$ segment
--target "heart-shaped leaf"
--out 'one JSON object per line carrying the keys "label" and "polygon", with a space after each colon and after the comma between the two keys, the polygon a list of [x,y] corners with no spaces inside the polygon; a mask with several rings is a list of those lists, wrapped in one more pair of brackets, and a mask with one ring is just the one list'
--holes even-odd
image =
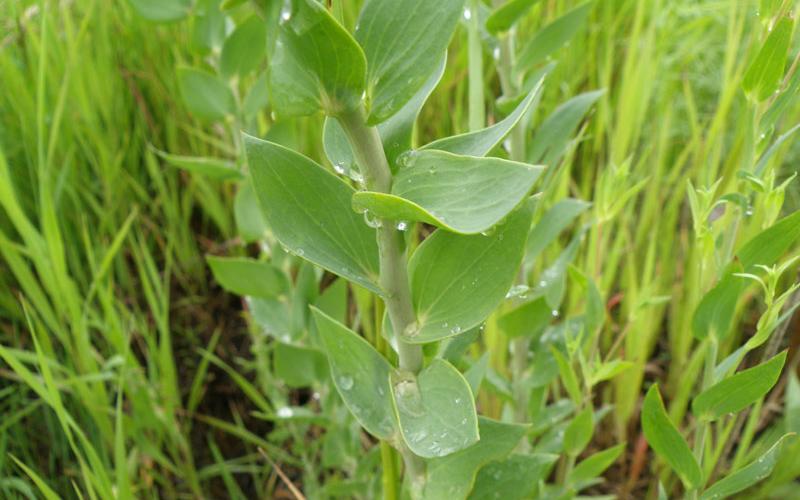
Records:
{"label": "heart-shaped leaf", "polygon": [[672,467],[687,487],[695,488],[701,485],[702,479],[702,473],[698,464],[688,445],[674,425],[667,414],[662,401],[657,385],[654,384],[648,391],[643,404],[641,416],[642,427],[646,440],[653,450]]}
{"label": "heart-shaped leaf", "polygon": [[281,271],[268,262],[246,258],[206,256],[206,259],[217,282],[225,289],[242,296],[249,296],[261,298],[274,298],[289,291],[288,279]]}
{"label": "heart-shaped leaf", "polygon": [[279,33],[270,62],[270,85],[273,108],[278,115],[293,116],[309,115],[321,110],[330,115],[354,109],[360,104],[365,85],[366,61],[363,52],[351,35],[330,15],[325,7],[315,0],[294,0],[285,3],[279,17]]}
{"label": "heart-shaped leaf", "polygon": [[230,89],[224,81],[209,73],[191,68],[179,68],[178,72],[179,86],[183,100],[190,112],[198,118],[213,120],[220,120],[235,111],[235,99]]}
{"label": "heart-shaped leaf", "polygon": [[417,375],[395,372],[392,377],[392,392],[401,434],[408,447],[417,455],[426,458],[442,457],[463,449],[477,442],[479,438],[477,417],[473,395],[467,382],[458,370],[445,360],[436,359]]}
{"label": "heart-shaped leaf", "polygon": [[488,230],[505,217],[528,195],[543,169],[539,167],[492,157],[481,158],[456,155],[441,151],[428,150],[410,152],[400,161],[403,166],[395,177],[391,194],[372,192],[358,192],[353,199],[353,205],[356,210],[369,212],[375,216],[393,220],[413,220],[426,222],[462,234],[474,234]]}
{"label": "heart-shaped leaf", "polygon": [[220,72],[228,78],[234,75],[244,76],[257,68],[264,57],[267,45],[267,26],[263,19],[257,15],[253,15],[238,26],[225,41],[220,57]]}
{"label": "heart-shaped leaf", "polygon": [[485,156],[501,142],[531,108],[532,104],[538,99],[543,88],[543,80],[540,79],[536,85],[506,118],[489,127],[479,130],[436,140],[420,148],[446,151],[457,154],[472,156]]}
{"label": "heart-shaped leaf", "polygon": [[334,383],[343,400],[353,415],[368,432],[378,438],[386,440],[393,439],[395,432],[395,421],[392,412],[393,405],[389,381],[391,365],[364,339],[320,310],[312,306],[312,313],[327,353]]}
{"label": "heart-shaped leaf", "polygon": [[473,445],[463,450],[444,457],[427,460],[427,479],[422,496],[423,500],[439,500],[443,498],[456,499],[465,498],[472,488],[477,471],[483,466],[490,462],[502,459],[512,452],[527,431],[527,426],[503,423],[482,417],[478,419],[481,439]]}
{"label": "heart-shaped leaf", "polygon": [[537,453],[529,455],[513,455],[503,460],[490,463],[479,470],[474,487],[468,498],[470,500],[491,500],[501,498],[505,500],[511,500],[535,498],[534,493],[540,481],[546,478],[554,464],[558,459],[558,455]]}
{"label": "heart-shaped leaf", "polygon": [[410,100],[434,71],[444,54],[462,11],[464,0],[368,0],[363,6],[354,35],[363,48],[368,62],[367,95],[369,113],[368,122],[371,126],[381,122],[392,116]]}
{"label": "heart-shaped leaf", "polygon": [[377,293],[378,253],[375,231],[364,223],[363,218],[351,210],[351,201],[354,191],[350,186],[311,160],[283,146],[245,135],[244,142],[253,182],[264,216],[278,240],[296,254],[353,282],[363,286]]}
{"label": "heart-shaped leaf", "polygon": [[418,343],[430,342],[462,333],[477,325],[487,317],[504,298],[514,280],[522,259],[528,230],[531,222],[530,207],[524,206],[512,214],[489,235],[461,235],[439,230],[425,240],[415,252],[409,264],[413,306],[417,315],[417,324],[401,335],[407,342]]}
{"label": "heart-shaped leaf", "polygon": [[772,388],[779,378],[788,353],[784,351],[766,362],[751,368],[743,370],[713,385],[694,398],[692,402],[692,412],[699,418],[706,420],[713,420],[728,414],[735,413],[743,409],[765,395]]}

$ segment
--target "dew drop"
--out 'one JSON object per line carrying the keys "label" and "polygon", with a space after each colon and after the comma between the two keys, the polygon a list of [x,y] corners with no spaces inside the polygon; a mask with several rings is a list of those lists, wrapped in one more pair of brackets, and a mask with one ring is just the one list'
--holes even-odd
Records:
{"label": "dew drop", "polygon": [[545,280],[540,280],[539,283],[539,287],[543,288],[547,286],[547,281]]}
{"label": "dew drop", "polygon": [[282,407],[277,410],[277,416],[281,418],[289,418],[293,416],[293,411],[291,408],[287,407]]}
{"label": "dew drop", "polygon": [[559,311],[555,309],[554,308],[551,312],[552,317],[559,317]]}
{"label": "dew drop", "polygon": [[285,1],[280,13],[280,23],[283,24],[287,22],[291,19],[292,15],[292,1]]}
{"label": "dew drop", "polygon": [[465,8],[467,9],[464,9],[463,16],[465,20],[469,20],[472,18],[472,14],[470,9],[469,8]]}
{"label": "dew drop", "polygon": [[501,51],[499,47],[496,47],[493,49],[493,53],[492,53],[495,60],[499,60],[501,56]]}
{"label": "dew drop", "polygon": [[400,155],[397,159],[397,163],[402,167],[409,167],[413,166],[416,161],[418,154],[415,150],[409,150]]}
{"label": "dew drop", "polygon": [[332,166],[337,174],[344,175],[347,173],[347,169],[345,167],[343,163],[336,163]]}
{"label": "dew drop", "polygon": [[296,255],[301,257],[304,256],[304,250],[301,248],[297,248],[295,254],[296,252]]}
{"label": "dew drop", "polygon": [[451,328],[450,332],[455,335],[460,333],[462,330],[460,326],[458,325],[456,325]]}
{"label": "dew drop", "polygon": [[404,221],[398,221],[396,225],[396,229],[399,231],[405,231],[407,230],[409,226],[408,222]]}
{"label": "dew drop", "polygon": [[416,322],[412,322],[405,328],[403,333],[405,337],[407,337],[411,338],[416,336],[419,332],[419,327],[417,323]]}
{"label": "dew drop", "polygon": [[382,220],[376,217],[367,210],[363,212],[365,222],[368,226],[376,229],[382,227]]}
{"label": "dew drop", "polygon": [[341,389],[345,391],[349,390],[353,387],[354,383],[353,378],[347,375],[343,375],[338,378],[338,384]]}

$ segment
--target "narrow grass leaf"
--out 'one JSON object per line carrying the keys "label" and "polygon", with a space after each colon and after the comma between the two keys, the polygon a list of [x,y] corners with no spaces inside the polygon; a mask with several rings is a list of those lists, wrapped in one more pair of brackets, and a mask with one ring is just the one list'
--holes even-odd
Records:
{"label": "narrow grass leaf", "polygon": [[557,238],[560,233],[564,230],[581,214],[592,205],[590,203],[582,200],[571,198],[564,198],[552,206],[532,228],[528,241],[526,255],[526,261],[532,261],[549,245]]}
{"label": "narrow grass leaf", "polygon": [[563,445],[564,452],[573,457],[577,456],[583,451],[590,441],[594,432],[593,409],[588,405],[572,419],[565,429]]}

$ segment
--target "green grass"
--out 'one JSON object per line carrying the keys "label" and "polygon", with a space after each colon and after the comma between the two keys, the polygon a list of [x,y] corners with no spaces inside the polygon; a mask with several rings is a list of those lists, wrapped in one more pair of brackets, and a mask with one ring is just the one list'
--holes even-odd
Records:
{"label": "green grass", "polygon": [[[203,48],[196,34],[199,17],[160,25],[142,18],[125,2],[90,0],[83,2],[10,1],[0,5],[0,418],[0,498],[270,498],[287,491],[278,468],[309,495],[367,498],[379,489],[379,464],[399,462],[390,449],[360,448],[360,436],[333,392],[318,385],[300,391],[281,381],[272,362],[276,343],[243,315],[243,302],[219,289],[206,269],[204,254],[256,255],[257,245],[241,245],[233,213],[235,186],[174,169],[152,151],[240,160],[239,129],[270,135],[323,163],[320,116],[274,125],[267,109],[254,117],[210,123],[192,117],[181,100],[177,67],[212,68],[219,52]],[[595,408],[608,407],[612,416],[600,421],[592,452],[625,442],[627,451],[597,491],[655,497],[659,476],[669,491],[679,491],[677,480],[652,456],[640,452],[639,410],[646,388],[658,380],[670,415],[689,436],[695,431],[688,407],[702,376],[707,345],[692,337],[692,313],[736,248],[799,206],[796,182],[774,190],[795,173],[800,151],[792,135],[767,162],[769,189],[760,189],[737,175],[800,120],[796,98],[762,139],[758,121],[766,109],[747,100],[741,88],[744,73],[768,32],[764,1],[710,0],[609,0],[596,3],[588,27],[558,53],[531,125],[534,130],[562,103],[582,92],[605,89],[556,164],[542,206],[568,196],[594,202],[574,227],[591,222],[573,260],[572,267],[594,280],[609,312],[596,340],[602,354],[634,363],[625,375],[598,387],[593,397]],[[469,85],[467,28],[462,25],[453,40],[444,77],[418,119],[417,144],[471,129],[469,103],[481,98]],[[711,426],[716,455],[726,467],[745,465],[770,442],[771,424],[785,403],[780,392],[748,417]],[[731,335],[719,345],[718,361],[734,351],[754,332],[767,305],[761,288],[752,284],[736,308]],[[488,320],[483,340],[469,349],[473,358],[489,350],[490,381],[514,380],[513,356],[495,315]],[[355,290],[350,294],[365,334],[385,353],[390,352],[378,333],[383,306]],[[518,38],[522,41],[577,2],[543,0],[520,23]],[[713,223],[692,214],[689,198],[703,199],[705,189],[712,200],[736,192],[747,206],[730,205]],[[484,53],[482,91],[488,122],[501,118],[493,99],[503,93],[492,54]],[[787,493],[799,471],[786,455],[758,495],[776,498]],[[285,407],[306,407],[341,425],[338,437],[313,421],[275,418],[276,410]],[[586,293],[571,280],[559,316],[571,317],[585,310]],[[503,391],[483,390],[478,399],[482,415],[503,418]],[[565,235],[543,252],[530,271],[536,277],[562,254],[572,235]],[[335,12],[352,28],[361,2],[336,2]],[[797,335],[779,326],[773,352]],[[792,269],[776,282],[778,293],[789,288],[793,282]],[[772,308],[784,314],[798,301],[796,295]],[[565,398],[565,388],[556,382],[546,398]],[[282,268],[298,272],[297,263],[285,261]],[[725,449],[727,438],[744,445]],[[795,350],[786,366],[797,367]]]}

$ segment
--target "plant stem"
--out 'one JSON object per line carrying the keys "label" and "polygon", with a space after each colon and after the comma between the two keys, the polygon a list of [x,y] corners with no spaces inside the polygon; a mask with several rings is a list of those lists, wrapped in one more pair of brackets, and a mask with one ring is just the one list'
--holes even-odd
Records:
{"label": "plant stem", "polygon": [[[523,336],[514,341],[512,363],[512,370],[514,382],[515,412],[515,421],[520,422],[526,421],[528,416],[528,390],[524,383],[524,374],[528,367],[528,356],[530,345],[529,337]],[[497,70],[503,94],[506,98],[514,98],[518,92],[518,86],[513,75],[513,31],[509,33],[499,39],[500,49],[499,58],[497,62]],[[523,127],[519,125],[512,129],[509,140],[509,157],[515,161],[525,161],[525,137]],[[522,283],[526,278],[522,276]]]}
{"label": "plant stem", "polygon": [[[383,297],[397,341],[400,368],[416,374],[422,369],[423,357],[421,345],[404,342],[400,336],[407,328],[415,323],[415,316],[412,305],[408,279],[407,264],[401,245],[401,234],[390,221],[384,221],[377,231],[380,265],[380,285],[383,292]],[[337,117],[344,129],[352,146],[357,164],[362,168],[366,186],[370,190],[380,192],[389,192],[392,184],[392,175],[377,128],[366,125],[365,114],[362,107],[353,112],[345,113]],[[402,453],[413,491],[419,491],[424,483],[425,473],[425,462],[400,442],[399,449]]]}
{"label": "plant stem", "polygon": [[475,131],[485,127],[485,113],[483,79],[483,57],[479,29],[479,10],[480,2],[477,0],[469,0],[468,9],[471,14],[468,29],[468,62],[469,84],[469,127],[470,131]]}
{"label": "plant stem", "polygon": [[382,475],[382,480],[383,496],[384,500],[397,500],[397,491],[396,487],[397,483],[397,472],[395,466],[395,459],[391,447],[388,442],[382,441],[380,444],[381,459],[383,472]]}
{"label": "plant stem", "polygon": [[[718,342],[715,335],[713,334],[708,337],[708,343],[706,349],[706,355],[702,385],[702,390],[704,390],[713,384],[713,377],[716,364],[718,348]],[[708,430],[710,424],[704,420],[697,423],[695,431],[694,453],[702,473],[703,471],[703,460],[705,449],[705,441]],[[698,490],[692,490],[696,497],[697,491]]]}

